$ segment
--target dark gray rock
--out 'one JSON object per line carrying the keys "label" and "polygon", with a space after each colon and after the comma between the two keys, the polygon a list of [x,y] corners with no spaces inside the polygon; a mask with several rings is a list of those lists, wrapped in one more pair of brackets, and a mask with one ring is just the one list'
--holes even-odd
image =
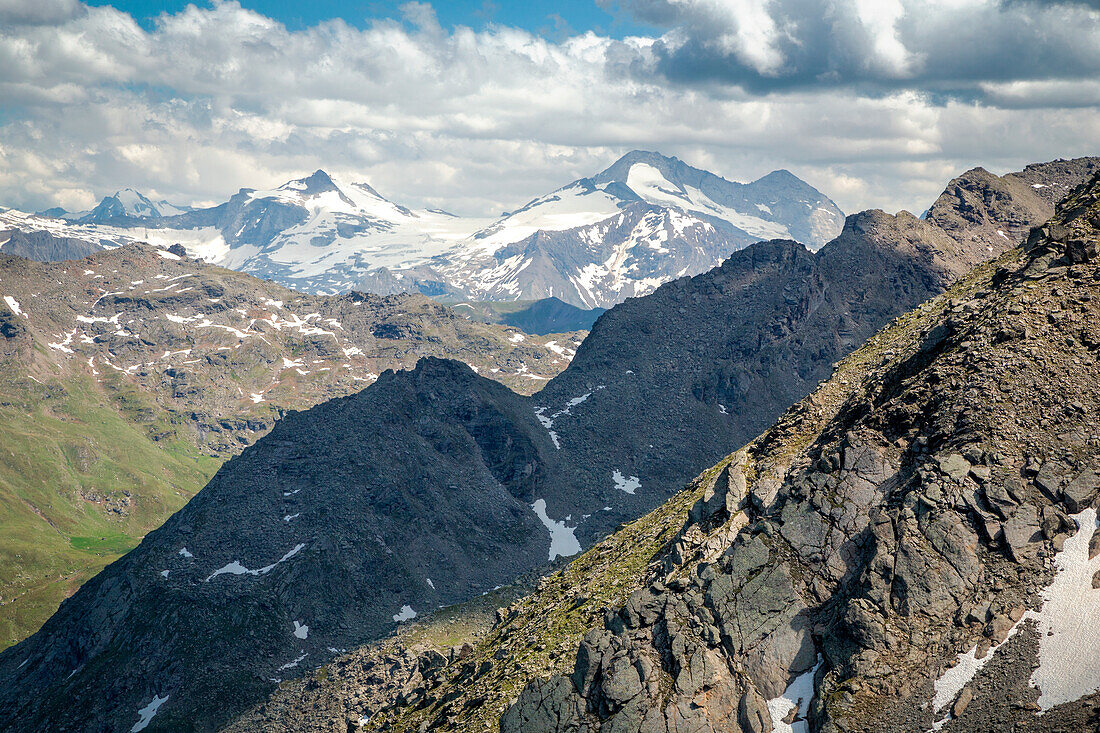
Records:
{"label": "dark gray rock", "polygon": [[539,733],[543,731],[559,731],[563,733],[572,733],[582,730],[583,716],[583,701],[573,688],[569,678],[560,676],[545,680],[535,679],[528,684],[520,697],[521,703],[508,709],[500,721],[500,733]]}
{"label": "dark gray rock", "polygon": [[1069,481],[1062,490],[1063,499],[1068,510],[1075,514],[1087,508],[1093,504],[1100,493],[1100,477],[1093,470],[1086,470]]}
{"label": "dark gray rock", "polygon": [[939,465],[941,470],[954,481],[960,481],[968,475],[972,468],[971,464],[961,455],[957,453],[952,453],[939,459]]}
{"label": "dark gray rock", "polygon": [[1003,530],[1005,541],[1013,558],[1018,562],[1026,560],[1030,555],[1029,550],[1037,549],[1032,545],[1042,539],[1042,534],[1039,522],[1038,514],[1035,507],[1029,504],[1025,504],[1018,507],[1004,525]]}

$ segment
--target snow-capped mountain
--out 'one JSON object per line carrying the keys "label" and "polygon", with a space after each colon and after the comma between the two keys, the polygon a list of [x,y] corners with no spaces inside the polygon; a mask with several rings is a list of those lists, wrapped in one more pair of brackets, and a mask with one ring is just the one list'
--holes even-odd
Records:
{"label": "snow-capped mountain", "polygon": [[214,229],[219,233],[195,250],[195,254],[225,266],[280,281],[310,292],[338,292],[350,289],[364,273],[380,267],[405,268],[422,263],[453,248],[456,243],[470,236],[484,221],[459,218],[444,212],[409,209],[386,199],[365,182],[336,181],[320,169],[307,178],[291,181],[273,190],[243,190],[221,206],[165,221],[169,226]]}
{"label": "snow-capped mountain", "polygon": [[608,307],[628,297],[643,295],[672,279],[709,270],[735,251],[755,241],[770,239],[798,239],[814,251],[840,232],[845,217],[832,201],[787,171],[777,171],[751,184],[734,183],[655,152],[633,151],[593,178],[581,179],[508,214],[474,235],[472,241],[431,263],[443,282],[461,283],[473,297],[491,300],[558,298],[583,307]]}
{"label": "snow-capped mountain", "polygon": [[[334,179],[322,170],[270,190],[242,189],[221,206],[186,211],[127,189],[112,196],[74,223],[85,228],[59,231],[56,221],[42,226],[50,235],[85,241],[98,248],[136,239],[164,246],[180,243],[193,256],[314,293],[337,293],[353,288],[378,293],[412,291],[451,299],[506,300],[556,297],[580,307],[609,307],[627,297],[645,294],[671,279],[706,271],[751,242],[775,238],[797,239],[814,251],[840,231],[844,216],[831,200],[787,171],[777,171],[749,184],[736,183],[656,153],[633,151],[593,178],[581,179],[495,219],[462,218],[436,210],[413,210],[387,200],[366,183]],[[19,228],[43,223],[25,214]],[[61,247],[37,247],[54,255]],[[0,232],[6,223],[0,213]]]}
{"label": "snow-capped mountain", "polygon": [[106,197],[91,211],[82,215],[67,215],[63,218],[75,219],[81,223],[116,223],[127,224],[134,220],[156,219],[185,213],[188,209],[175,206],[164,200],[154,201],[142,193],[131,188],[126,188]]}
{"label": "snow-capped mountain", "polygon": [[[582,307],[609,307],[627,297],[643,295],[671,279],[708,270],[745,245],[764,239],[796,239],[815,251],[840,231],[845,217],[832,201],[787,171],[776,171],[750,184],[735,183],[654,152],[633,151],[593,178],[581,179],[505,215],[456,248],[409,272],[386,272],[390,289],[414,287],[430,293],[448,285],[462,288],[468,297],[489,300],[533,299],[556,297]],[[378,273],[372,273],[359,284],[366,289],[382,288]]]}

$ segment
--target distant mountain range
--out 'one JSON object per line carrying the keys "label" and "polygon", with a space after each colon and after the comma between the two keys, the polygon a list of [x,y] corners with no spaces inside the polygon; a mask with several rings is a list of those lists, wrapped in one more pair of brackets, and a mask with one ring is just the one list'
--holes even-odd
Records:
{"label": "distant mountain range", "polygon": [[702,273],[751,242],[774,238],[796,239],[814,251],[840,232],[844,215],[829,198],[787,171],[776,171],[748,184],[735,183],[656,152],[633,151],[597,175],[574,182],[495,219],[462,218],[439,210],[414,210],[389,201],[367,184],[338,180],[321,171],[270,190],[243,189],[221,205],[197,210],[174,206],[128,188],[104,199],[92,211],[72,214],[55,209],[36,215],[13,211],[0,212],[0,247],[4,252],[45,260],[69,259],[134,240],[167,247],[179,242],[190,255],[312,293],[333,294],[353,289],[380,294],[412,292],[455,300],[536,300],[550,296],[583,308],[609,307],[625,298],[645,294],[671,279]]}

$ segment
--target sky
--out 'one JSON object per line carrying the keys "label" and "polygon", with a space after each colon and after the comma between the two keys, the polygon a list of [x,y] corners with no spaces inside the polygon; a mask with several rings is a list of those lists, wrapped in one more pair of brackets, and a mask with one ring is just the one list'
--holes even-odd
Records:
{"label": "sky", "polygon": [[630,149],[657,150],[733,180],[747,181],[784,167],[831,196],[845,210],[923,211],[952,177],[978,164],[1000,174],[1035,161],[1100,153],[1100,0],[567,0],[563,2],[345,2],[124,0],[86,4],[76,0],[0,0],[0,204],[32,211],[54,206],[81,211],[119,188],[132,187],[178,204],[217,204],[242,187],[269,188],[318,169],[368,182],[392,201],[474,215],[494,215],[604,168]]}

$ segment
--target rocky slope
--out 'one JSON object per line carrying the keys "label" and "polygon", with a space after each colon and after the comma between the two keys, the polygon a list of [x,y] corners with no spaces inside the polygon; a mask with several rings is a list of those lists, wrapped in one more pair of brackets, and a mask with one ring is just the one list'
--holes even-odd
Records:
{"label": "rocky slope", "polygon": [[77,586],[159,524],[205,484],[221,461],[255,441],[287,410],[304,408],[362,389],[386,369],[411,368],[422,355],[452,356],[519,391],[531,392],[565,367],[582,334],[541,337],[469,321],[421,296],[310,296],[150,246],[129,245],[82,259],[52,265],[0,254],[0,461],[0,587],[0,647],[16,642],[35,630]]}
{"label": "rocky slope", "polygon": [[[413,372],[390,375],[360,394],[292,417],[224,469],[182,512],[85,587],[35,636],[0,657],[0,674],[13,681],[1,701],[23,726],[48,718],[61,728],[107,729],[125,724],[145,706],[169,696],[152,725],[214,727],[271,689],[275,681],[325,662],[344,649],[378,637],[435,605],[461,601],[556,557],[570,555],[661,503],[692,475],[753,436],[830,372],[833,362],[902,311],[941,291],[963,270],[957,241],[931,222],[867,211],[849,219],[842,235],[815,254],[791,241],[764,242],[740,251],[713,272],[667,284],[646,298],[632,299],[603,315],[567,370],[526,400],[450,362],[426,360]],[[8,677],[26,659],[25,673]]]}
{"label": "rocky slope", "polygon": [[1100,160],[1093,157],[1028,165],[1024,170],[999,177],[981,168],[973,169],[951,181],[925,217],[960,242],[962,259],[971,264],[978,264],[1006,246],[993,244],[999,240],[1011,246],[1023,239],[1036,221],[1044,221],[1054,215],[1054,206],[1074,188],[1100,169]]}
{"label": "rocky slope", "polygon": [[[1049,225],[1032,233],[1026,245],[975,271],[947,292],[893,322],[838,365],[835,374],[764,433],[707,471],[659,510],[624,527],[487,621],[479,608],[458,608],[404,631],[395,639],[340,658],[309,678],[290,682],[235,723],[230,730],[502,731],[506,733],[560,731],[1082,731],[1100,725],[1100,618],[1097,436],[1100,266],[1100,182],[1100,177],[1072,195]],[[447,651],[456,622],[467,645]]]}
{"label": "rocky slope", "polygon": [[1100,178],[1073,194],[1049,226],[1032,234],[1024,251],[898,327],[920,335],[874,368],[820,429],[812,424],[819,407],[810,400],[729,462],[701,499],[659,575],[583,639],[572,675],[530,684],[502,718],[502,731],[721,729],[763,731],[778,728],[788,711],[809,720],[812,730],[1085,730],[1100,723],[1100,666],[1096,662],[1100,600],[1096,579],[1098,471],[1094,414],[1100,407],[1097,366],[1100,223]]}

